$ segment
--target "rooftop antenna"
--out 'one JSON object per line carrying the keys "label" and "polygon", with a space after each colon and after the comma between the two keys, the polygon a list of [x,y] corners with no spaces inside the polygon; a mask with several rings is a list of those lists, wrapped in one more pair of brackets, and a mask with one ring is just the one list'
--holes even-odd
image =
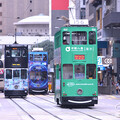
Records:
{"label": "rooftop antenna", "polygon": [[16,40],[16,27],[15,29],[15,40],[14,44],[18,44]]}

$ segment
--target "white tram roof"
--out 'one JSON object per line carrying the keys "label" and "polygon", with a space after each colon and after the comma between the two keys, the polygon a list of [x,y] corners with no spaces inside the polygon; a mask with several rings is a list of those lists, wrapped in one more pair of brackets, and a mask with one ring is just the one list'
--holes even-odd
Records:
{"label": "white tram roof", "polygon": [[43,48],[33,48],[33,50],[31,51],[36,52],[43,51]]}
{"label": "white tram roof", "polygon": [[89,25],[88,20],[89,19],[70,19],[69,22],[70,25],[77,25],[80,26],[78,25],[83,26],[88,26]]}

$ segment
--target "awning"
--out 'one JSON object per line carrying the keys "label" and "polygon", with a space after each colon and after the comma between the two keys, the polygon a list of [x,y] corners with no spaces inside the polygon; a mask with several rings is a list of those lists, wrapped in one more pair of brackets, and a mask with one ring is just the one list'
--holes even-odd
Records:
{"label": "awning", "polygon": [[98,41],[98,48],[108,48],[108,41]]}

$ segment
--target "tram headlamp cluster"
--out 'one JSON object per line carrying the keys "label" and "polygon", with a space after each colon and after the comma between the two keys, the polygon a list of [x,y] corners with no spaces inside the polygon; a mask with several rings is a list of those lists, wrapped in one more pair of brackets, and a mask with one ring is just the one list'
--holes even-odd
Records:
{"label": "tram headlamp cluster", "polygon": [[78,95],[80,95],[84,92],[83,91],[82,89],[78,89],[77,92]]}

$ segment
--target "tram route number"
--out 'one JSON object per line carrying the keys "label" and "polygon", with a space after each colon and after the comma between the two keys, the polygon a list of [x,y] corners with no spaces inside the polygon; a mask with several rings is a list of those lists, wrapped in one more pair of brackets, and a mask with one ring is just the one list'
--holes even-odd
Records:
{"label": "tram route number", "polygon": [[102,64],[112,64],[113,60],[112,58],[102,58]]}

